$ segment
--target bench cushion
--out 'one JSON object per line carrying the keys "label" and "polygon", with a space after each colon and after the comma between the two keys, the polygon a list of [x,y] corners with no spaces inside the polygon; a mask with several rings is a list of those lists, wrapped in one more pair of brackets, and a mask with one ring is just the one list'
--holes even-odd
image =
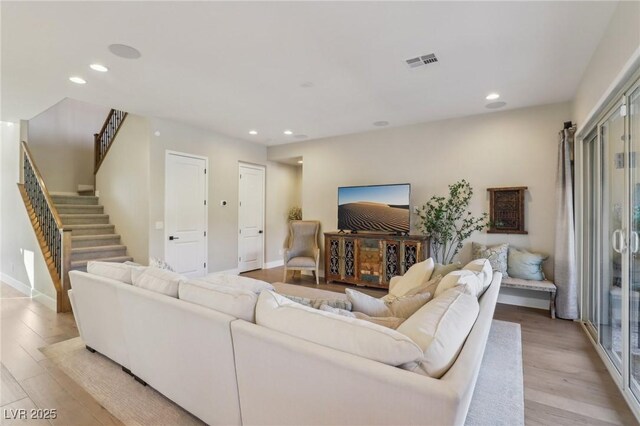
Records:
{"label": "bench cushion", "polygon": [[556,285],[552,282],[547,280],[541,281],[526,280],[517,278],[508,277],[502,279],[502,287],[516,288],[539,291],[556,292]]}

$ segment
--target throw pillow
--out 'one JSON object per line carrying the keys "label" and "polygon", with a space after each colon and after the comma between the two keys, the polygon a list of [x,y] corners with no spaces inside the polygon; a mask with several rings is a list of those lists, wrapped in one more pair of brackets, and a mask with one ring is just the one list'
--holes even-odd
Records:
{"label": "throw pillow", "polygon": [[405,296],[397,297],[390,295],[392,297],[386,297],[379,299],[353,289],[345,289],[346,296],[352,304],[354,312],[360,312],[373,317],[391,317],[408,318],[433,297],[430,293],[421,293],[411,296]]}
{"label": "throw pillow", "polygon": [[397,329],[406,319],[394,317],[372,317],[360,312],[352,312],[341,309],[333,308],[325,304],[325,305],[320,306],[320,310],[333,313],[347,317],[361,319],[367,321],[386,327],[393,329]]}
{"label": "throw pillow", "polygon": [[510,247],[508,255],[508,273],[510,277],[528,280],[543,281],[545,278],[542,268],[542,263],[549,257],[542,254],[529,252],[525,250],[520,250]]}
{"label": "throw pillow", "polygon": [[142,270],[132,269],[132,279],[133,285],[142,288],[177,298],[180,282],[186,281],[187,278],[177,273],[162,269],[149,267]]}
{"label": "throw pillow", "polygon": [[494,271],[502,273],[503,277],[508,277],[507,266],[509,246],[507,243],[489,247],[478,243],[472,242],[472,259],[479,259],[484,258],[488,259]]}
{"label": "throw pillow", "polygon": [[280,294],[280,295],[289,299],[297,303],[317,309],[319,309],[323,305],[327,305],[333,308],[349,311],[353,310],[352,309],[352,304],[350,301],[341,299],[312,299],[303,297]]}
{"label": "throw pillow", "polygon": [[493,277],[493,270],[491,265],[488,259],[477,259],[470,262],[466,265],[464,267],[465,270],[469,270],[478,273],[482,283],[482,287],[478,295],[479,298],[490,285],[492,281]]}
{"label": "throw pillow", "polygon": [[175,272],[173,268],[167,263],[163,260],[158,258],[153,257],[149,257],[149,266],[152,267],[160,269],[167,270],[173,272]]}
{"label": "throw pillow", "polygon": [[443,277],[450,273],[451,272],[462,269],[462,264],[458,262],[455,263],[447,264],[445,265],[437,263],[435,264],[434,269],[432,276],[436,277],[434,276],[440,275]]}
{"label": "throw pillow", "polygon": [[410,267],[408,271],[402,276],[400,278],[392,288],[390,288],[389,293],[398,296],[404,296],[408,292],[414,288],[420,286],[429,280],[434,269],[434,262],[432,258],[429,258],[424,261],[417,263]]}
{"label": "throw pillow", "polygon": [[364,321],[311,308],[294,302],[276,293],[269,291],[264,291],[260,294],[256,307],[256,324],[278,331],[282,333],[324,346],[372,360],[395,366],[420,360],[423,356],[423,350],[408,337],[394,330]]}
{"label": "throw pillow", "polygon": [[461,292],[476,297],[482,292],[483,285],[479,273],[462,269],[464,270],[454,271],[441,279],[435,292],[434,298],[438,298],[442,294],[451,288],[458,287]]}
{"label": "throw pillow", "polygon": [[433,298],[433,294],[434,295],[439,283],[443,277],[442,275],[434,275],[430,280],[418,287],[414,288],[404,295],[407,296],[411,296],[422,293],[426,293],[426,292],[430,293]]}

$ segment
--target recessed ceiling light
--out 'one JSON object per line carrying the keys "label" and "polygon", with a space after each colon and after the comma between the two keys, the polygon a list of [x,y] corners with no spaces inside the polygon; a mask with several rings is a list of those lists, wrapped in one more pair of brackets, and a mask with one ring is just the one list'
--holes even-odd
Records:
{"label": "recessed ceiling light", "polygon": [[122,44],[112,44],[108,46],[110,52],[119,57],[130,59],[137,59],[141,57],[141,53],[136,49],[130,46]]}
{"label": "recessed ceiling light", "polygon": [[293,131],[289,130],[285,130],[283,133],[286,135],[292,135],[293,133]]}
{"label": "recessed ceiling light", "polygon": [[314,83],[310,81],[307,81],[300,84],[300,86],[304,88],[310,88],[314,86]]}
{"label": "recessed ceiling light", "polygon": [[70,81],[77,84],[86,84],[86,81],[82,78],[77,76],[73,76],[69,78]]}
{"label": "recessed ceiling light", "polygon": [[256,135],[259,133],[255,130],[250,130],[248,133],[251,135]]}
{"label": "recessed ceiling light", "polygon": [[373,123],[374,126],[383,127],[388,125],[390,123],[387,121],[377,121]]}
{"label": "recessed ceiling light", "polygon": [[303,160],[298,160],[297,163],[299,164],[303,164]]}
{"label": "recessed ceiling light", "polygon": [[154,132],[155,137],[156,136],[160,136],[161,134],[161,132],[157,130]]}
{"label": "recessed ceiling light", "polygon": [[497,93],[492,93],[486,96],[486,100],[495,100],[499,98],[501,96]]}
{"label": "recessed ceiling light", "polygon": [[107,72],[108,70],[109,69],[105,66],[100,64],[91,64],[90,67],[93,70],[100,72]]}
{"label": "recessed ceiling light", "polygon": [[504,107],[506,104],[506,102],[501,101],[498,101],[487,104],[485,107],[489,109],[496,109]]}

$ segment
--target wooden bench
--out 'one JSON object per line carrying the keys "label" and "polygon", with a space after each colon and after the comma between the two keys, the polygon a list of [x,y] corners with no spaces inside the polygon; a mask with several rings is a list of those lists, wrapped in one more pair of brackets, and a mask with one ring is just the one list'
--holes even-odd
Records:
{"label": "wooden bench", "polygon": [[545,280],[546,281],[539,281],[527,280],[509,277],[502,279],[501,287],[547,292],[549,293],[550,301],[550,310],[551,318],[555,319],[555,296],[557,287],[553,282]]}

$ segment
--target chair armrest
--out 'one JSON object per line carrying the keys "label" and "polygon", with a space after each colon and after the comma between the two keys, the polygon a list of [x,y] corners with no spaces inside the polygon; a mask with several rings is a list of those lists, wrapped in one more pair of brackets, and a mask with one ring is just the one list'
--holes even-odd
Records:
{"label": "chair armrest", "polygon": [[290,259],[290,252],[288,248],[285,248],[283,251],[283,259],[285,266]]}
{"label": "chair armrest", "polygon": [[315,248],[314,251],[314,255],[316,263],[317,264],[318,264],[320,255],[320,250],[319,248]]}

